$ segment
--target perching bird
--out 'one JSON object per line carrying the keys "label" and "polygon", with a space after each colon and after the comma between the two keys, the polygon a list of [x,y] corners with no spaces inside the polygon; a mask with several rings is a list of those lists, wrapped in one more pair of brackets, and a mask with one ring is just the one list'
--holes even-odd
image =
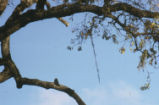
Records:
{"label": "perching bird", "polygon": [[54,79],[54,84],[58,86],[60,85],[57,78]]}

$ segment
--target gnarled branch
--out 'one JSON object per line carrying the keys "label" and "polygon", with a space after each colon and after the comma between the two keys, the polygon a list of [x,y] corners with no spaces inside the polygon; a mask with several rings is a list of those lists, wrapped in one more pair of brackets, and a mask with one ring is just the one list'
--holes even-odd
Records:
{"label": "gnarled branch", "polygon": [[49,82],[43,81],[36,79],[21,78],[22,80],[22,84],[25,85],[39,86],[47,89],[55,89],[59,91],[61,91],[66,93],[70,96],[75,99],[78,104],[79,105],[86,105],[78,95],[75,91],[68,87],[60,84],[58,85],[57,85],[53,82]]}
{"label": "gnarled branch", "polygon": [[[106,15],[104,14],[108,12],[104,12],[103,14],[103,7],[98,6],[94,5],[85,5],[76,3],[74,4],[64,4],[50,8],[49,10],[43,11],[30,10],[14,19],[6,24],[4,26],[0,27],[0,41],[1,41],[6,37],[12,34],[21,28],[30,23],[36,21],[44,19],[53,18],[55,17],[58,18],[72,15],[73,14],[83,12],[90,12],[96,14],[100,16],[101,15]],[[107,9],[104,11],[109,10],[109,13],[114,12],[120,11],[124,11],[133,15],[137,17],[144,18],[154,18],[158,16],[159,16],[159,13],[157,12],[152,12],[144,10],[142,10],[138,8],[136,8],[128,4],[124,3],[116,3],[118,4],[110,5],[108,8],[110,9]]]}
{"label": "gnarled branch", "polygon": [[0,83],[1,83],[7,80],[12,77],[12,75],[9,70],[10,69],[6,68],[1,72],[0,73]]}
{"label": "gnarled branch", "polygon": [[[70,96],[75,99],[78,104],[79,105],[86,105],[83,101],[78,95],[75,91],[68,87],[60,84],[58,82],[58,85],[55,81],[53,82],[49,82],[43,81],[36,79],[23,78],[20,73],[18,69],[13,61],[11,57],[9,44],[10,40],[9,36],[7,37],[3,40],[2,41],[1,48],[2,54],[3,60],[1,59],[1,61],[2,63],[4,59],[5,64],[4,62],[4,66],[5,68],[0,74],[0,83],[3,82],[8,79],[12,77],[15,79],[17,86],[17,88],[22,88],[23,85],[27,85],[38,86],[48,89],[50,88],[51,89],[55,89],[59,91],[65,92],[66,93]],[[57,82],[57,79],[56,80]]]}

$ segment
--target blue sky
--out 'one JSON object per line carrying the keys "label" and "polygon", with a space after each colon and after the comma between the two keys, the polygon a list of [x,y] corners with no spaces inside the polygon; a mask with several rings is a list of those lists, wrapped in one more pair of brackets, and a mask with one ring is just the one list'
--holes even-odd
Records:
{"label": "blue sky", "polygon": [[[137,66],[139,61],[139,54],[130,53],[128,50],[123,56],[119,52],[119,46],[112,43],[112,41],[104,41],[98,36],[94,41],[97,54],[97,58],[99,66],[100,72],[101,82],[99,85],[98,81],[94,58],[91,44],[89,39],[83,43],[83,49],[80,53],[75,49],[72,51],[67,50],[67,46],[70,45],[70,39],[74,37],[74,34],[72,34],[71,30],[73,26],[71,23],[69,27],[65,27],[61,22],[54,18],[36,22],[30,24],[18,31],[11,36],[11,51],[13,59],[15,62],[21,73],[23,77],[37,78],[48,81],[52,81],[56,78],[58,78],[59,82],[70,87],[76,91],[83,99],[87,105],[153,105],[159,105],[158,94],[159,94],[158,90],[159,86],[158,82],[159,78],[159,74],[158,70],[148,66],[145,68],[145,72],[137,70]],[[12,78],[4,83],[0,84],[0,103],[3,105],[44,105],[77,105],[73,99],[72,99],[64,93],[50,89],[49,90],[43,89],[39,87],[29,86],[25,86],[21,89],[17,89],[15,82]],[[147,75],[146,70],[152,71],[151,78],[151,88],[145,91],[141,91],[140,88],[146,81],[146,77]],[[75,17],[80,17],[80,15],[76,15]],[[4,20],[3,16],[1,19]],[[76,18],[75,22],[78,20]]]}

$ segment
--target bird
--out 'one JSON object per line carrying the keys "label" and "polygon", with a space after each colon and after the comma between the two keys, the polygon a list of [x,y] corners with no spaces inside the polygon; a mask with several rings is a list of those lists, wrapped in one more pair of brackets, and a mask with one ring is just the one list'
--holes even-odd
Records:
{"label": "bird", "polygon": [[58,86],[60,85],[57,78],[54,79],[54,84]]}

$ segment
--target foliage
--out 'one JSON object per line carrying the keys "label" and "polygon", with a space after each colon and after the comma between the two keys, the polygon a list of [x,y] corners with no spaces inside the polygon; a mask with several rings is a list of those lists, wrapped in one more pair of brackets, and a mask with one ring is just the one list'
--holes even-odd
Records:
{"label": "foliage", "polygon": [[[82,22],[76,27],[71,31],[77,36],[71,41],[73,45],[80,45],[77,50],[81,51],[82,49],[81,45],[83,41],[90,39],[92,44],[94,54],[96,59],[95,45],[93,39],[98,36],[105,40],[111,40],[115,44],[121,45],[121,47],[119,50],[121,54],[124,54],[127,49],[129,49],[134,53],[139,52],[141,53],[140,60],[138,67],[139,69],[143,69],[147,63],[155,67],[159,66],[158,65],[159,47],[159,1],[157,0],[21,0],[18,5],[16,0],[0,0],[0,16],[2,16],[8,4],[10,5],[14,4],[15,8],[11,11],[11,15],[6,18],[4,25],[0,26],[0,38],[1,44],[2,58],[0,58],[0,65],[4,66],[4,70],[0,74],[0,83],[1,83],[13,77],[15,80],[18,88],[22,88],[23,85],[33,85],[42,87],[47,89],[50,88],[65,92],[69,95],[74,98],[79,105],[85,105],[82,99],[78,96],[76,92],[68,87],[60,84],[57,78],[53,82],[49,82],[43,81],[36,79],[25,78],[20,74],[19,70],[14,62],[11,57],[10,52],[9,43],[10,39],[9,38],[12,34],[28,24],[37,21],[50,18],[56,18],[66,26],[71,25],[62,17],[71,16],[75,14],[81,13],[85,14]],[[144,90],[149,88],[149,81],[140,89]],[[73,49],[72,46],[68,46],[69,51]],[[97,70],[99,75],[98,67],[97,62],[96,64]],[[124,46],[120,44],[124,42]]]}
{"label": "foliage", "polygon": [[[138,67],[140,69],[144,69],[145,64],[149,64],[155,67],[156,67],[158,63],[157,61],[159,54],[158,55],[159,45],[158,47],[159,43],[158,44],[159,39],[158,37],[159,29],[158,31],[159,26],[158,17],[157,15],[152,18],[150,15],[150,17],[144,16],[140,16],[140,14],[134,13],[137,10],[127,11],[129,10],[124,11],[120,10],[122,11],[117,11],[105,14],[102,16],[91,14],[85,13],[87,14],[85,17],[82,27],[78,28],[78,27],[74,30],[72,31],[78,36],[74,39],[77,40],[72,43],[78,42],[75,44],[81,44],[83,40],[87,40],[89,35],[94,37],[99,36],[103,37],[101,38],[107,40],[111,40],[116,44],[125,43],[119,50],[121,54],[124,54],[126,50],[127,49],[134,53],[139,52],[141,53],[140,60]],[[153,13],[155,13],[155,11],[159,10],[159,2],[156,0],[126,0],[123,2],[119,0],[107,0],[105,1],[110,1],[110,5],[121,3],[125,4],[125,3],[129,4],[131,10],[132,6],[147,12],[149,11]],[[102,4],[102,2],[97,0],[95,4],[93,1],[93,5],[97,5]],[[127,45],[129,45],[129,48],[127,48],[126,49]],[[143,12],[143,15],[146,15],[150,13],[144,14]]]}

